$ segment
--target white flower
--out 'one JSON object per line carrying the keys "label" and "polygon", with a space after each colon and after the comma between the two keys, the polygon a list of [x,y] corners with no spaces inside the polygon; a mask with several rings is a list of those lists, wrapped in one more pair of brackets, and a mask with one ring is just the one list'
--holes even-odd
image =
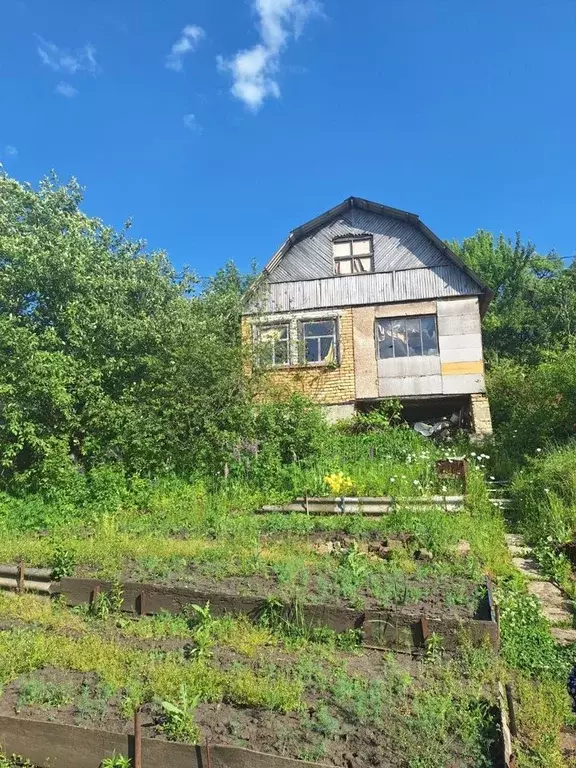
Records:
{"label": "white flower", "polygon": [[496,479],[494,476],[490,476],[490,477],[489,479],[493,481]]}
{"label": "white flower", "polygon": [[446,493],[447,492],[447,488],[446,486],[442,486],[442,492]]}
{"label": "white flower", "polygon": [[548,488],[545,488],[544,491],[545,493],[549,493],[550,492]]}
{"label": "white flower", "polygon": [[395,482],[396,478],[395,477],[391,477],[390,480],[390,482]]}
{"label": "white flower", "polygon": [[541,448],[537,448],[536,451],[537,453],[541,452],[542,449]]}
{"label": "white flower", "polygon": [[475,452],[471,452],[471,456],[476,457],[477,454]]}
{"label": "white flower", "polygon": [[414,485],[418,485],[420,484],[419,480],[415,479],[414,481],[413,479],[413,483]]}

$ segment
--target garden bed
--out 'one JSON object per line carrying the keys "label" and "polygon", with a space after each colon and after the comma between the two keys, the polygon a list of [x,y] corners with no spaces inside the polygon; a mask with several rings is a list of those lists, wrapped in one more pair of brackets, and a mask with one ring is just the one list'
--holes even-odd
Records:
{"label": "garden bed", "polygon": [[[122,742],[131,750],[132,707],[138,697],[134,686],[143,682],[152,686],[141,707],[145,759],[153,755],[163,764],[172,766],[207,765],[198,759],[198,750],[178,744],[152,747],[148,740],[207,743],[229,748],[225,756],[214,746],[212,766],[275,766],[276,758],[289,758],[345,768],[372,766],[398,768],[413,763],[463,768],[493,765],[498,748],[498,719],[491,653],[464,648],[459,659],[443,660],[441,650],[432,650],[428,662],[371,651],[342,651],[320,643],[284,641],[279,636],[230,623],[220,626],[212,619],[188,630],[185,623],[163,625],[163,630],[187,636],[189,646],[207,630],[213,639],[203,655],[191,655],[187,649],[175,650],[174,638],[156,637],[153,649],[143,650],[142,640],[131,635],[147,625],[158,633],[157,619],[145,619],[117,628],[113,639],[114,621],[87,620],[83,630],[77,620],[76,637],[62,636],[44,641],[32,628],[27,641],[22,626],[3,641],[13,640],[16,657],[29,667],[23,675],[2,667],[3,692],[0,701],[0,736],[5,749],[23,754],[44,766],[43,758],[57,756],[57,768],[94,766]],[[70,729],[59,732],[69,750],[84,756],[75,763],[61,759],[61,745],[52,743],[49,726],[80,726],[90,731]],[[249,763],[247,749],[273,756],[266,764],[262,755]],[[27,722],[28,745],[19,741],[21,730],[14,725]],[[165,700],[187,718],[172,717]],[[89,756],[87,745],[94,741],[100,752]],[[88,648],[94,655],[82,661]]]}

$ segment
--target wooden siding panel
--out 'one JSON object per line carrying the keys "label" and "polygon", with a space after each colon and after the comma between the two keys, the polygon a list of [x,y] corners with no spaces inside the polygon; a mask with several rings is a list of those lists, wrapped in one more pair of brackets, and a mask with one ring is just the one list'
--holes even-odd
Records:
{"label": "wooden siding panel", "polygon": [[[430,269],[414,269],[403,272],[370,274],[283,283],[268,283],[254,299],[248,310],[251,314],[262,312],[282,312],[341,306],[380,305],[394,302],[428,300],[450,296],[476,295],[480,289],[466,275],[454,266],[443,266]],[[448,323],[450,318],[444,318]]]}
{"label": "wooden siding panel", "polygon": [[272,272],[270,278],[271,282],[280,282],[328,277],[334,274],[332,242],[335,237],[369,234],[373,235],[374,251],[375,272],[388,272],[426,267],[452,265],[451,261],[413,225],[405,221],[357,209],[351,209],[328,225],[297,243],[290,249]]}

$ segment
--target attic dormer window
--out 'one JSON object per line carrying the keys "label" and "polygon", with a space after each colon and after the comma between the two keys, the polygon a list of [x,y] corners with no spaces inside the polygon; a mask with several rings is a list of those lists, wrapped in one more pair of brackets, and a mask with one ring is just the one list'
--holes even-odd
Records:
{"label": "attic dormer window", "polygon": [[372,238],[370,237],[353,237],[351,238],[339,238],[333,241],[334,270],[336,275],[347,275],[374,272]]}

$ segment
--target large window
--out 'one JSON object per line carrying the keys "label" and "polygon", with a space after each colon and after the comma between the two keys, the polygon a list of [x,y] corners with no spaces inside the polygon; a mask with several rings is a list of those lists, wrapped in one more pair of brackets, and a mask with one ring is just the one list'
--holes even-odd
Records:
{"label": "large window", "polygon": [[365,273],[374,271],[373,262],[372,238],[344,238],[333,241],[334,270],[336,275],[347,275]]}
{"label": "large window", "polygon": [[419,317],[408,317],[388,319],[379,319],[376,326],[378,355],[379,359],[438,355],[438,344],[436,318],[433,314]]}
{"label": "large window", "polygon": [[257,357],[260,364],[265,367],[283,366],[289,364],[289,323],[279,324],[266,325],[258,327],[257,340]]}
{"label": "large window", "polygon": [[301,337],[303,352],[303,362],[308,364],[337,363],[337,325],[336,320],[323,320],[305,321],[301,322]]}

